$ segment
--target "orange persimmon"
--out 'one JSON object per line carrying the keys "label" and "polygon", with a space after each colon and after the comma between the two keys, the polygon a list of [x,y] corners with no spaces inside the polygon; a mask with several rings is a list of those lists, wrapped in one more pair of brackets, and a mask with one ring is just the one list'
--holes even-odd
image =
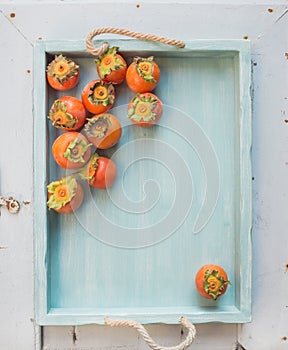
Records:
{"label": "orange persimmon", "polygon": [[56,181],[50,183],[47,187],[48,194],[48,198],[47,205],[49,209],[52,209],[61,214],[67,214],[72,212],[78,209],[83,202],[84,194],[83,190],[80,184],[77,182],[75,178],[69,176]]}
{"label": "orange persimmon", "polygon": [[97,148],[102,149],[106,149],[114,146],[120,140],[122,133],[122,128],[119,120],[112,114],[106,113],[95,115],[89,119],[84,128],[85,133],[88,140]]}
{"label": "orange persimmon", "polygon": [[156,87],[159,82],[160,78],[160,69],[158,65],[154,60],[153,56],[147,58],[135,57],[133,62],[129,66],[126,73],[126,81],[129,88],[133,91],[137,93],[142,93],[152,91]]}
{"label": "orange persimmon", "polygon": [[228,284],[231,284],[224,269],[221,266],[213,264],[206,264],[200,268],[196,275],[195,280],[196,287],[199,293],[206,298],[217,300],[217,298],[225,293],[227,288]]}
{"label": "orange persimmon", "polygon": [[91,146],[84,135],[74,131],[66,132],[60,135],[54,142],[52,146],[52,154],[57,164],[63,168],[74,169],[82,167],[89,159],[91,154]]}
{"label": "orange persimmon", "polygon": [[62,91],[65,90],[69,90],[73,88],[78,84],[80,75],[79,70],[79,66],[72,60],[61,55],[56,55],[53,61],[51,61],[47,67],[46,74],[47,80],[49,84],[53,89]]}

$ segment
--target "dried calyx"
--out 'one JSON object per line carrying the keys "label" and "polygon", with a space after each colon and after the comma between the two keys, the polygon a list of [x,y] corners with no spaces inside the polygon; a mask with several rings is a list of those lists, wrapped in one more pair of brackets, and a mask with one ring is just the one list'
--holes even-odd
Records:
{"label": "dried calyx", "polygon": [[85,140],[78,140],[78,138],[75,138],[68,146],[64,154],[64,157],[68,159],[68,160],[72,162],[79,163],[79,162],[84,163],[86,162],[84,158],[84,156],[89,147],[91,147],[92,144],[88,144]]}
{"label": "dried calyx", "polygon": [[56,100],[53,104],[52,108],[50,110],[48,118],[52,121],[53,125],[54,126],[58,128],[73,128],[77,122],[78,118],[67,112],[67,108],[66,104],[62,101],[60,100]]}
{"label": "dried calyx", "polygon": [[62,84],[70,78],[75,76],[79,74],[79,66],[75,64],[75,62],[70,59],[67,58],[62,55],[56,55],[54,60],[48,65],[47,69],[47,73],[49,76],[53,76],[60,84]]}
{"label": "dried calyx", "polygon": [[155,57],[151,56],[147,58],[136,57],[135,56],[134,61],[136,64],[136,68],[139,74],[145,81],[153,83],[155,82],[155,80],[153,76],[153,68],[154,70],[153,64],[154,58]]}
{"label": "dried calyx", "polygon": [[96,171],[98,167],[98,163],[99,155],[97,153],[93,153],[95,154],[91,157],[89,164],[88,171],[87,176],[88,174],[88,180],[93,181],[95,176]]}
{"label": "dried calyx", "polygon": [[128,116],[129,118],[134,120],[135,121],[140,121],[142,120],[146,122],[151,122],[155,120],[156,118],[156,114],[154,111],[157,105],[157,100],[155,97],[151,96],[146,96],[143,94],[137,94],[133,99],[131,108],[129,108],[128,112]]}
{"label": "dried calyx", "polygon": [[51,183],[47,186],[48,193],[50,194],[49,199],[47,203],[48,208],[51,209],[55,209],[57,210],[61,208],[71,201],[74,196],[75,196],[77,188],[77,183],[76,179],[70,176],[68,177],[67,177]]}
{"label": "dried calyx", "polygon": [[89,121],[88,122],[85,126],[85,131],[89,137],[90,136],[100,138],[104,138],[111,125],[112,125],[110,120],[108,116],[103,115],[96,118],[86,119]]}
{"label": "dried calyx", "polygon": [[91,92],[88,97],[88,100],[92,103],[96,105],[102,104],[104,106],[112,105],[113,104],[115,99],[114,88],[112,84],[113,83],[103,83],[102,81],[98,81],[90,88]]}
{"label": "dried calyx", "polygon": [[119,48],[115,46],[111,48],[106,52],[106,53],[102,55],[97,59],[95,61],[98,67],[98,71],[101,78],[103,78],[114,70],[118,70],[124,67],[123,61],[117,56],[117,51]]}
{"label": "dried calyx", "polygon": [[215,270],[206,270],[205,272],[204,279],[205,277],[204,284],[204,289],[207,294],[213,297],[214,300],[218,300],[216,299],[222,294],[223,290],[227,284],[231,284],[230,281],[226,280],[221,276],[219,275],[219,271]]}

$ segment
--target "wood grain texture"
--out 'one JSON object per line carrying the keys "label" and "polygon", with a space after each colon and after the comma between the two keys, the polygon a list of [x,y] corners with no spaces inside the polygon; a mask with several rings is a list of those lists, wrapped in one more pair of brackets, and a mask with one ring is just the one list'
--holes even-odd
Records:
{"label": "wood grain texture", "polygon": [[[71,93],[80,99],[82,88],[96,76],[93,60],[83,51],[83,42],[38,42],[35,54],[35,192],[38,192],[35,225],[38,252],[37,268],[38,312],[38,323],[43,324],[71,324],[102,323],[105,315],[138,319],[144,323],[175,323],[182,313],[198,322],[216,321],[231,322],[244,322],[250,320],[250,278],[251,176],[250,153],[251,142],[250,125],[250,62],[249,43],[245,41],[201,41],[187,42],[185,49],[166,48],[156,43],[146,43],[136,40],[118,40],[110,44],[121,47],[121,52],[129,63],[135,55],[144,56],[154,55],[162,70],[162,78],[155,92],[164,104],[164,115],[158,125],[148,130],[131,126],[127,120],[127,103],[133,95],[125,85],[118,87],[116,103],[112,111],[122,123],[123,135],[120,141],[108,154],[118,166],[118,179],[110,191],[95,191],[86,186],[86,201],[74,215],[61,216],[45,210],[45,184],[65,175],[55,164],[49,150],[58,132],[45,121],[48,109],[58,94],[46,87],[43,66],[56,53],[60,52],[74,58],[80,66],[81,82]],[[217,304],[199,297],[194,287],[194,276],[198,269],[209,261],[225,266],[233,286]],[[42,155],[47,154],[46,162]]]}

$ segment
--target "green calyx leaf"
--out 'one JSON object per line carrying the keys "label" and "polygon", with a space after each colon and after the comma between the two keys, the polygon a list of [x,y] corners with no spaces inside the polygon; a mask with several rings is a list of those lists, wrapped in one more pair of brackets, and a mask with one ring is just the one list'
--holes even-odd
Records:
{"label": "green calyx leaf", "polygon": [[[104,106],[114,105],[113,104],[115,100],[114,87],[112,83],[103,83],[102,81],[98,81],[100,82],[97,82],[90,88],[91,92],[88,97],[88,100],[92,103],[96,105],[100,105],[101,104]],[[97,97],[97,92],[99,88],[103,87],[107,92],[108,93],[103,96],[107,95],[107,96],[103,98],[99,95],[99,97]]]}
{"label": "green calyx leaf", "polygon": [[94,181],[95,175],[98,168],[98,163],[99,155],[97,153],[93,153],[95,154],[91,157],[89,164],[88,173],[88,180],[93,181]]}
{"label": "green calyx leaf", "polygon": [[50,195],[48,202],[47,200],[47,205],[49,209],[55,209],[57,210],[61,208],[71,201],[74,196],[75,196],[77,188],[77,183],[76,179],[70,176],[53,182],[51,183],[47,186],[47,190]]}
{"label": "green calyx leaf", "polygon": [[53,104],[49,112],[48,118],[52,121],[53,126],[54,126],[61,129],[62,128],[73,128],[76,124],[78,120],[78,118],[67,112],[67,108],[66,104],[62,101],[58,99]]}
{"label": "green calyx leaf", "polygon": [[151,56],[147,58],[136,57],[134,60],[136,63],[136,68],[140,77],[142,77],[145,81],[153,83],[157,81],[155,79],[153,76],[153,64],[154,58],[155,57]]}
{"label": "green calyx leaf", "polygon": [[78,138],[75,138],[68,146],[63,156],[69,160],[69,161],[77,163],[85,163],[84,156],[89,147],[91,147],[92,143],[88,144],[85,140],[80,140],[79,142]]}
{"label": "green calyx leaf", "polygon": [[133,99],[131,108],[128,109],[128,118],[138,122],[142,121],[147,122],[151,122],[155,121],[157,115],[154,111],[157,105],[157,100],[155,97],[151,96],[146,96],[143,94],[137,94]]}
{"label": "green calyx leaf", "polygon": [[118,47],[114,46],[115,47],[110,48],[106,53],[100,56],[99,57],[99,58],[95,60],[96,65],[98,66],[98,70],[99,74],[102,79],[104,78],[114,70],[118,70],[124,67],[125,66],[122,61],[117,55]]}
{"label": "green calyx leaf", "polygon": [[[49,76],[53,76],[61,85],[70,78],[75,76],[79,74],[79,66],[72,60],[65,57],[61,54],[59,56],[55,55],[55,57],[53,61],[48,64],[46,71]],[[63,67],[64,67],[62,71],[58,68]]]}
{"label": "green calyx leaf", "polygon": [[104,138],[109,128],[111,128],[112,124],[109,117],[104,115],[96,118],[93,118],[87,119],[88,121],[85,126],[84,129],[87,135],[90,136],[100,138]]}
{"label": "green calyx leaf", "polygon": [[223,277],[219,275],[219,271],[215,270],[206,270],[204,276],[204,289],[207,294],[213,297],[214,300],[218,300],[216,299],[221,295],[223,290],[227,284],[231,285],[230,281],[226,281]]}

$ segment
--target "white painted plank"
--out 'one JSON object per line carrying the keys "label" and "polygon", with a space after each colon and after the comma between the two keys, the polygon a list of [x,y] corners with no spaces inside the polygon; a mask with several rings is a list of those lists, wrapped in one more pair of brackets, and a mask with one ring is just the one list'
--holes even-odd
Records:
{"label": "white painted plank", "polygon": [[260,40],[261,48],[255,58],[257,64],[254,68],[255,86],[254,97],[254,144],[253,148],[254,168],[254,227],[253,232],[254,254],[253,264],[254,268],[253,301],[253,322],[239,328],[240,342],[247,349],[255,349],[279,350],[288,348],[288,301],[287,297],[288,283],[287,257],[288,237],[287,233],[288,219],[286,212],[287,204],[287,164],[288,158],[287,125],[284,121],[288,114],[288,62],[286,57],[288,38],[288,17],[286,14],[282,19],[272,26],[267,31]]}
{"label": "white painted plank", "polygon": [[[13,196],[21,203],[21,211],[13,216],[5,209],[1,209],[0,226],[0,246],[4,248],[0,250],[0,326],[1,349],[22,349],[29,350],[34,348],[34,326],[33,273],[33,235],[32,224],[33,220],[32,199],[32,175],[31,171],[32,161],[32,59],[33,49],[31,45],[0,12],[1,44],[0,66],[1,84],[1,117],[0,180],[0,194],[6,197]],[[29,202],[25,206],[23,201]]]}
{"label": "white painted plank", "polygon": [[[69,344],[74,346],[78,349],[86,348],[90,350],[111,349],[120,348],[145,350],[150,348],[136,330],[129,328],[122,327],[90,326],[80,326],[78,327],[45,327],[44,336],[44,350],[52,350],[66,346]],[[219,323],[214,323],[210,324],[202,324],[196,326],[197,331],[197,335],[195,340],[191,346],[191,349],[203,350],[213,346],[213,349],[231,350],[235,344],[236,332],[236,326],[231,324],[224,327]],[[181,326],[175,325],[144,325],[152,339],[158,344],[164,347],[175,346],[182,342],[186,336],[186,332]]]}
{"label": "white painted plank", "polygon": [[[46,39],[71,39],[76,40],[85,38],[89,32],[96,28],[109,26],[156,34],[181,40],[206,39],[241,39],[247,35],[253,41],[253,45],[257,46],[259,38],[286,12],[286,3],[278,4],[279,3],[257,5],[241,3],[210,5],[200,3],[196,4],[187,3],[181,4],[169,3],[138,3],[124,3],[120,2],[108,3],[104,2],[96,4],[84,2],[72,3],[59,1],[56,12],[55,6],[39,2],[33,3],[33,26],[27,19],[31,10],[29,4],[13,6],[5,5],[1,7],[2,11],[21,32],[33,43],[39,37]],[[112,35],[103,35],[98,38],[115,37]],[[170,25],[177,20],[177,25]],[[13,19],[10,14],[14,14]]]}

